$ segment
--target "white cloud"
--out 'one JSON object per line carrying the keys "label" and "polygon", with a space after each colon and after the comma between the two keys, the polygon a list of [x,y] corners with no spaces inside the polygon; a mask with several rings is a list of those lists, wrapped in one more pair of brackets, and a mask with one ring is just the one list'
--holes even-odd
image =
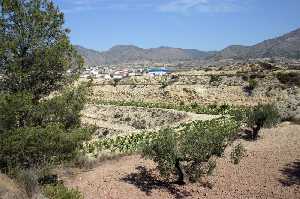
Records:
{"label": "white cloud", "polygon": [[179,13],[188,14],[188,13],[193,11],[204,12],[215,13],[230,12],[234,12],[239,10],[240,9],[240,5],[239,5],[237,0],[172,0],[172,1],[162,4],[157,9],[161,12]]}
{"label": "white cloud", "polygon": [[241,10],[243,6],[241,5],[250,0],[187,0],[55,0],[63,2],[62,7],[63,11],[68,13],[71,12],[81,12],[95,10],[130,10],[130,11],[134,10],[157,11],[161,12],[174,13],[189,14],[195,12],[219,13],[234,12]]}
{"label": "white cloud", "polygon": [[151,0],[66,0],[66,2],[64,6],[63,7],[63,11],[66,12],[78,12],[96,10],[139,10],[143,9],[154,8],[155,4],[153,4]]}

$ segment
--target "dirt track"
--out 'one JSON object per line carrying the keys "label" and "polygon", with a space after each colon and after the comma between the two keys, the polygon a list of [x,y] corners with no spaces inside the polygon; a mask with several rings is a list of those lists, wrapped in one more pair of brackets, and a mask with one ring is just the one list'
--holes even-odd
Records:
{"label": "dirt track", "polygon": [[80,173],[76,175],[63,177],[67,186],[78,188],[84,195],[86,199],[110,198],[121,199],[134,198],[138,199],[143,198],[226,198],[230,199],[235,198],[286,198],[293,199],[300,198],[300,125],[295,125],[286,124],[274,129],[268,129],[264,130],[260,139],[255,142],[242,141],[247,150],[247,157],[244,158],[239,165],[233,165],[230,161],[227,156],[219,160],[213,176],[209,177],[208,181],[213,185],[212,189],[204,186],[198,183],[181,187],[173,184],[166,183],[158,178],[154,163],[148,160],[145,160],[138,156],[130,156],[121,158],[117,160],[106,161],[90,171]]}

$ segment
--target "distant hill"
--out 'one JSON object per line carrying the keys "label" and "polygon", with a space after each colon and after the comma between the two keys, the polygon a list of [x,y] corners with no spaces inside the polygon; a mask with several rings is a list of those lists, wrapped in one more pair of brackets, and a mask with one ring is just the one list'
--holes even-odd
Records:
{"label": "distant hill", "polygon": [[128,63],[155,62],[159,62],[166,63],[180,61],[197,60],[204,59],[215,54],[215,52],[206,52],[193,49],[183,49],[179,48],[163,47],[146,49],[140,48],[136,46],[130,45],[118,45],[113,47],[107,51],[101,52],[96,51],[79,46],[75,46],[78,52],[84,57],[86,66],[87,65],[115,64]]}
{"label": "distant hill", "polygon": [[256,58],[275,57],[300,58],[300,29],[296,30],[276,38],[267,40],[252,46],[232,45],[220,51],[211,51],[207,52],[194,49],[187,49],[164,47],[145,49],[130,45],[118,45],[113,47],[107,51],[100,52],[79,46],[75,46],[78,52],[84,57],[86,66],[87,65],[116,64],[129,63],[155,62],[168,63],[172,63],[182,61],[205,60],[210,60],[227,59],[231,58],[238,59]]}
{"label": "distant hill", "polygon": [[105,62],[105,59],[100,52],[93,50],[89,49],[76,45],[75,44],[75,48],[80,55],[84,58],[85,64],[91,66],[98,65]]}
{"label": "distant hill", "polygon": [[219,59],[234,58],[252,58],[275,57],[299,58],[300,58],[300,29],[296,30],[279,37],[272,39],[266,40],[262,42],[252,46],[244,46],[236,45],[230,46],[217,53],[214,57]]}

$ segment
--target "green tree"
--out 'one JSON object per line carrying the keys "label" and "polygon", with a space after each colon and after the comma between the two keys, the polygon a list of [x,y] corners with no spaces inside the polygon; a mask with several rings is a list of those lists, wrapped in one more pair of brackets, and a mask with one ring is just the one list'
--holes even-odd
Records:
{"label": "green tree", "polygon": [[[0,170],[7,171],[11,167],[37,167],[43,164],[56,163],[73,158],[83,141],[88,139],[94,128],[80,128],[80,113],[86,101],[88,85],[81,85],[73,87],[64,86],[76,77],[82,65],[82,59],[76,52],[70,42],[68,36],[69,31],[63,27],[64,21],[63,15],[51,0],[0,0]],[[60,90],[59,94],[46,98],[51,92]],[[68,70],[73,71],[68,74]]]}
{"label": "green tree", "polygon": [[73,75],[69,75],[65,72],[71,68],[75,74],[80,68],[82,64],[82,59],[75,51],[68,38],[69,30],[63,27],[64,21],[64,16],[54,4],[51,0],[0,0],[0,73],[2,77],[0,79],[0,90],[16,93],[17,92],[31,92],[33,97],[33,102],[37,103],[39,99],[47,95],[52,91],[61,88],[64,84]]}
{"label": "green tree", "polygon": [[269,128],[277,124],[280,120],[280,116],[278,110],[274,105],[270,104],[260,104],[255,107],[254,107],[252,111],[248,112],[247,121],[247,123],[248,127],[252,128],[252,137],[250,137],[254,140],[257,139],[259,132],[263,127],[268,128]]}
{"label": "green tree", "polygon": [[5,132],[11,129],[18,128],[25,126],[27,122],[26,121],[32,108],[32,97],[30,94],[24,93],[19,92],[19,93],[12,94],[4,93],[0,94],[0,135]]}
{"label": "green tree", "polygon": [[157,163],[161,175],[168,178],[174,174],[177,176],[177,184],[184,184],[188,181],[196,181],[202,175],[211,173],[212,170],[215,166],[215,162],[211,160],[213,156],[221,156],[223,153],[228,141],[234,136],[237,131],[238,125],[237,123],[232,121],[213,120],[211,121],[198,121],[184,125],[182,129],[178,132],[171,129],[166,129],[159,131],[158,136],[143,148],[143,155],[151,159]]}

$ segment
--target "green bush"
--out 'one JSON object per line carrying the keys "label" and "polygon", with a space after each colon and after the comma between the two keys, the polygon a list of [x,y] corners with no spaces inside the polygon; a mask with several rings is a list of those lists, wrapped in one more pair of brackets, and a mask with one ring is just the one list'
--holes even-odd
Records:
{"label": "green bush", "polygon": [[247,125],[252,128],[253,132],[252,133],[252,139],[256,139],[260,130],[262,127],[269,128],[277,124],[280,120],[280,116],[277,108],[272,104],[260,104],[253,108],[253,110],[248,113]]}
{"label": "green bush", "polygon": [[299,86],[300,88],[300,73],[298,72],[285,72],[287,73],[279,72],[281,73],[277,73],[276,76],[281,83],[289,86]]}
{"label": "green bush", "polygon": [[161,175],[165,177],[169,177],[172,173],[172,171],[176,170],[176,162],[180,157],[180,152],[178,147],[179,143],[176,132],[174,130],[170,129],[164,129],[160,131],[159,130],[158,137],[150,144],[145,146],[143,150],[143,155],[152,159],[158,164],[158,167]]}
{"label": "green bush", "polygon": [[171,129],[167,129],[159,131],[158,136],[153,140],[144,146],[143,155],[153,160],[157,163],[161,175],[168,178],[172,174],[176,173],[178,183],[183,184],[188,180],[195,181],[202,175],[210,173],[215,165],[211,158],[215,156],[220,156],[223,154],[225,147],[236,132],[238,128],[238,124],[235,122],[227,120],[214,120],[205,122],[199,121],[184,125],[178,133]]}
{"label": "green bush", "polygon": [[161,79],[159,81],[160,85],[161,84],[160,88],[162,89],[166,88],[169,84],[169,83],[166,77],[161,77]]}
{"label": "green bush", "polygon": [[43,188],[43,192],[46,197],[50,199],[83,199],[83,197],[81,193],[77,190],[69,188],[66,188],[63,184],[59,183],[61,184],[53,185],[48,185]]}
{"label": "green bush", "polygon": [[260,62],[262,61],[258,62],[259,66],[266,70],[271,70],[275,68],[275,66],[273,64],[265,62]]}
{"label": "green bush", "polygon": [[31,115],[31,120],[32,126],[46,126],[50,123],[61,123],[67,129],[80,127],[80,112],[83,108],[87,100],[87,93],[88,89],[87,85],[84,84],[77,87],[78,88],[68,89],[64,90],[61,94],[50,99],[42,101],[36,106],[33,109]]}
{"label": "green bush", "polygon": [[87,93],[88,89],[87,85],[83,84],[76,88],[64,90],[61,94],[50,99],[44,100],[35,105],[32,101],[32,95],[28,93],[21,92],[17,93],[9,93],[5,92],[0,94],[0,134],[1,134],[12,129],[18,128],[29,127],[41,126],[45,127],[50,123],[58,123],[62,124],[67,129],[72,128],[76,128],[80,126],[80,112],[83,108],[85,103],[87,100]]}
{"label": "green bush", "polygon": [[251,77],[248,81],[248,85],[244,87],[244,91],[249,95],[247,96],[251,96],[253,92],[253,90],[257,87],[258,83],[257,80],[256,80],[252,78]]}
{"label": "green bush", "polygon": [[22,92],[11,94],[6,92],[2,92],[1,94],[0,92],[0,134],[12,129],[21,127],[25,126],[27,122],[26,121],[32,108],[32,95]]}
{"label": "green bush", "polygon": [[250,79],[249,82],[249,88],[252,89],[252,90],[256,88],[258,84],[257,80],[254,79]]}
{"label": "green bush", "polygon": [[15,167],[28,168],[33,167],[47,163],[47,162],[56,163],[67,160],[69,160],[74,157],[78,148],[80,148],[83,141],[88,139],[91,133],[91,129],[74,129],[66,131],[62,125],[53,123],[45,127],[29,127],[19,128],[9,131],[5,133],[0,136],[0,169],[12,168]]}
{"label": "green bush", "polygon": [[222,78],[220,76],[216,75],[212,75],[211,74],[209,83],[210,85],[219,86],[222,80]]}
{"label": "green bush", "polygon": [[234,164],[238,164],[243,157],[245,156],[246,152],[246,150],[240,142],[239,144],[234,147],[230,155],[231,159],[231,160]]}

